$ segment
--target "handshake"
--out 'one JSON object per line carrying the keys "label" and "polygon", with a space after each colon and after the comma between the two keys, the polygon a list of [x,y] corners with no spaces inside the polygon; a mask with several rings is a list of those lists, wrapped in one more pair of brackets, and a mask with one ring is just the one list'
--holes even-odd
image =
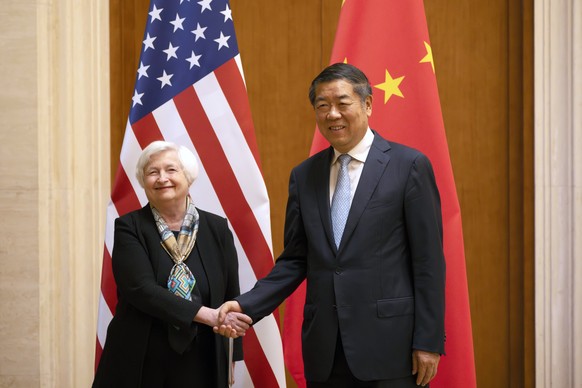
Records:
{"label": "handshake", "polygon": [[238,302],[234,301],[227,301],[217,309],[217,313],[216,323],[213,327],[214,332],[228,338],[237,338],[245,335],[246,330],[252,325],[252,319],[247,315],[242,313],[242,310]]}

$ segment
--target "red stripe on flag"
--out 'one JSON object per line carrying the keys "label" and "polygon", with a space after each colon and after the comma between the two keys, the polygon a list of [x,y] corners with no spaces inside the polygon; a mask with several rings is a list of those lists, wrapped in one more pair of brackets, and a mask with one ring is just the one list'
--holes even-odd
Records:
{"label": "red stripe on flag", "polygon": [[240,187],[219,141],[193,88],[188,88],[174,98],[177,109],[191,138],[228,218],[232,224],[247,256],[257,278],[261,278],[268,274],[273,265],[272,255],[256,219]]}
{"label": "red stripe on flag", "polygon": [[255,138],[255,131],[253,122],[245,84],[241,74],[237,65],[235,59],[231,59],[215,70],[216,77],[234,114],[243,134],[257,164],[260,169],[260,161],[257,144]]}
{"label": "red stripe on flag", "polygon": [[255,387],[279,387],[278,383],[272,369],[269,364],[253,327],[245,333],[243,340],[244,350],[244,360]]}
{"label": "red stripe on flag", "polygon": [[113,315],[115,310],[117,302],[117,289],[112,270],[112,266],[111,257],[109,251],[105,245],[104,249],[102,269],[101,289],[101,293],[111,312]]}
{"label": "red stripe on flag", "polygon": [[294,379],[298,388],[306,388],[306,383],[304,376],[304,366],[302,356],[301,328],[303,321],[303,312],[306,293],[306,281],[303,281],[300,285],[287,299],[285,303],[285,309],[282,340],[283,345],[285,365]]}
{"label": "red stripe on flag", "polygon": [[[111,258],[106,246],[104,244],[104,249],[101,280],[101,294],[113,316],[117,302],[117,290],[112,271]],[[97,335],[96,340],[95,363],[95,371],[97,369],[103,348]],[[103,318],[102,316],[98,316],[98,326]]]}
{"label": "red stripe on flag", "polygon": [[164,138],[155,120],[153,115],[149,113],[142,118],[131,125],[134,134],[142,150],[148,145],[152,142],[158,140],[163,140]]}
{"label": "red stripe on flag", "polygon": [[94,365],[94,370],[96,371],[99,364],[100,359],[102,352],[102,347],[99,341],[98,336],[96,339],[95,364]]}
{"label": "red stripe on flag", "polygon": [[134,210],[141,208],[141,205],[138,198],[135,193],[122,165],[120,165],[117,170],[115,181],[111,197],[111,199],[115,206],[120,216]]}

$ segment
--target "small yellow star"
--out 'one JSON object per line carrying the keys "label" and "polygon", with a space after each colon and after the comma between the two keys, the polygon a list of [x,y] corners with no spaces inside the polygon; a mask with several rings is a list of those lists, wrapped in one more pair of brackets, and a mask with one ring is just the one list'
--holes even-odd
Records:
{"label": "small yellow star", "polygon": [[430,45],[426,42],[424,42],[425,47],[427,52],[426,56],[422,59],[421,59],[419,63],[430,63],[432,67],[433,73],[434,75],[435,71],[435,67],[432,53],[432,49]]}
{"label": "small yellow star", "polygon": [[394,95],[404,98],[404,97],[399,87],[400,84],[405,77],[404,76],[394,79],[386,69],[385,78],[385,82],[381,84],[375,85],[373,86],[384,91],[385,92],[384,99],[384,103],[388,103],[387,102],[393,94]]}
{"label": "small yellow star", "polygon": [[347,57],[345,57],[343,63],[346,64],[348,63]]}

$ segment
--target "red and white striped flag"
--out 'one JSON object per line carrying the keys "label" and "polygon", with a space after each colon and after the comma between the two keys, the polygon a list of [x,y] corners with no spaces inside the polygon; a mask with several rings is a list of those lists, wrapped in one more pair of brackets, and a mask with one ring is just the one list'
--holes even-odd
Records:
{"label": "red and white striped flag", "polygon": [[[238,252],[241,292],[249,291],[258,279],[266,275],[273,266],[269,205],[267,193],[260,167],[259,157],[232,17],[228,0],[151,0],[131,108],[120,155],[120,164],[117,171],[108,209],[98,321],[96,359],[97,365],[106,339],[106,331],[117,304],[116,289],[111,267],[114,221],[119,216],[143,206],[148,202],[135,177],[135,166],[142,149],[154,140],[165,140],[186,146],[197,155],[201,170],[190,191],[196,206],[228,218]],[[249,330],[243,341],[245,360],[236,369],[235,381],[237,387],[286,387],[281,338],[277,316],[271,314]]]}
{"label": "red and white striped flag", "polygon": [[[367,76],[373,88],[373,111],[369,125],[387,139],[414,147],[427,155],[432,163],[441,198],[446,266],[446,303],[445,326],[447,336],[445,347],[447,354],[441,358],[436,379],[430,384],[431,388],[474,388],[476,384],[472,335],[460,209],[450,159],[438,92],[433,58],[422,0],[344,0],[339,20],[330,63],[347,62],[360,68]],[[285,355],[287,367],[301,388],[305,386],[301,353],[300,335],[305,289],[303,284],[286,302],[284,330]],[[311,151],[312,155],[330,145],[316,129]]]}

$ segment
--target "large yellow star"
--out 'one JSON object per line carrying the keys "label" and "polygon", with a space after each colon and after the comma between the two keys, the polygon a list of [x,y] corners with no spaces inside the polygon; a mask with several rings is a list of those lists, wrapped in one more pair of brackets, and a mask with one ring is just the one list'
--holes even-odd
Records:
{"label": "large yellow star", "polygon": [[425,57],[421,59],[419,63],[430,63],[432,67],[433,73],[434,75],[435,71],[435,67],[432,53],[432,49],[430,45],[425,41],[424,43],[427,53]]}
{"label": "large yellow star", "polygon": [[385,105],[392,95],[395,95],[404,98],[404,97],[399,87],[400,84],[405,77],[404,76],[394,79],[386,69],[385,76],[385,82],[374,86],[375,87],[384,91],[385,92],[384,99]]}

